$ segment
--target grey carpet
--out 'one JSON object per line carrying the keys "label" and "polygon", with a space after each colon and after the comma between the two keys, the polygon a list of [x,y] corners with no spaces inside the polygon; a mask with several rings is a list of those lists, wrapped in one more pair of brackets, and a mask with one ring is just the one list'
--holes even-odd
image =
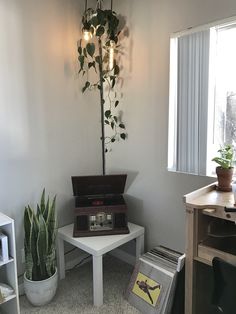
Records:
{"label": "grey carpet", "polygon": [[129,282],[130,277],[132,273],[133,267],[111,256],[108,255],[104,257],[103,265],[104,269],[103,279],[104,291],[104,304],[99,308],[93,307],[92,275],[92,263],[90,262],[85,264],[66,273],[66,279],[59,281],[57,293],[55,297],[50,304],[42,307],[34,307],[30,305],[25,296],[20,297],[20,302],[21,314],[31,314],[35,313],[42,314],[55,314],[53,313],[62,314],[72,314],[76,313],[87,314],[106,314],[110,313],[121,314],[138,314],[140,312],[130,305],[124,298],[123,294]]}

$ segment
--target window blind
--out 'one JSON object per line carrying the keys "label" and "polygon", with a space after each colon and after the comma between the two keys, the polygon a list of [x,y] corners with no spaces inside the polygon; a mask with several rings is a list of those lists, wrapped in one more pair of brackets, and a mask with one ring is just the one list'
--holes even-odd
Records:
{"label": "window blind", "polygon": [[175,161],[173,164],[176,171],[204,175],[206,174],[207,136],[208,92],[209,64],[209,55],[210,29],[183,36],[178,38],[177,51],[177,77],[176,98],[175,109],[170,107],[170,110],[176,110],[176,116],[177,120],[174,132],[176,132],[175,149]]}

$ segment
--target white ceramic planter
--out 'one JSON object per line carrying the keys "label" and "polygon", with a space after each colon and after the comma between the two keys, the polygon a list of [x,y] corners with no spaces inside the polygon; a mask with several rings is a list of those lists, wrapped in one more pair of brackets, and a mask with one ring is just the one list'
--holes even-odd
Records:
{"label": "white ceramic planter", "polygon": [[32,281],[26,278],[26,276],[24,273],[24,288],[27,298],[32,305],[36,306],[40,306],[44,305],[48,303],[52,300],[55,295],[57,288],[58,280],[58,276],[57,267],[56,270],[55,274],[51,277],[47,279],[40,281]]}

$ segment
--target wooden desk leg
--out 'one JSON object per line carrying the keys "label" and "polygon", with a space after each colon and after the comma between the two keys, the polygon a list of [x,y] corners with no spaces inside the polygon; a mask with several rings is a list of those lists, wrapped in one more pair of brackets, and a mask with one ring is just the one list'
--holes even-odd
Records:
{"label": "wooden desk leg", "polygon": [[93,290],[94,306],[100,307],[103,303],[103,257],[102,255],[100,256],[93,256]]}
{"label": "wooden desk leg", "polygon": [[139,257],[144,253],[144,234],[136,238],[136,261],[138,261]]}
{"label": "wooden desk leg", "polygon": [[58,237],[58,247],[57,251],[58,261],[59,273],[59,277],[60,279],[64,279],[65,277],[65,264],[64,247],[64,240],[63,240]]}
{"label": "wooden desk leg", "polygon": [[194,265],[194,261],[195,239],[195,232],[194,219],[195,213],[193,209],[187,209],[186,220],[186,245],[187,243],[186,250],[185,272],[185,314],[193,314],[194,312],[194,280],[195,274]]}

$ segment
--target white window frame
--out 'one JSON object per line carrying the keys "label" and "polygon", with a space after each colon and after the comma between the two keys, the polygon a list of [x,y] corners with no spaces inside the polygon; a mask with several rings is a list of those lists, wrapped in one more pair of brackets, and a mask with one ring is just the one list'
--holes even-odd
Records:
{"label": "white window frame", "polygon": [[[177,55],[178,51],[178,40],[180,37],[207,30],[210,30],[210,41],[215,41],[214,33],[216,28],[223,27],[231,26],[236,24],[236,16],[234,16],[229,18],[200,26],[183,31],[172,34],[170,41],[170,62],[169,85],[169,121],[168,144],[168,164],[167,169],[170,171],[185,173],[189,173],[199,175],[214,175],[211,173],[207,173],[207,170],[212,157],[207,149],[207,143],[211,142],[214,133],[208,130],[213,130],[213,119],[212,119],[214,108],[213,104],[214,102],[214,52],[209,49],[209,69],[208,92],[208,106],[206,132],[205,156],[202,156],[201,167],[200,165],[201,170],[194,173],[187,171],[179,171],[177,165],[177,124],[178,106],[177,101],[178,95],[178,85],[177,81],[178,77],[178,59]],[[213,45],[210,43],[210,47]]]}

